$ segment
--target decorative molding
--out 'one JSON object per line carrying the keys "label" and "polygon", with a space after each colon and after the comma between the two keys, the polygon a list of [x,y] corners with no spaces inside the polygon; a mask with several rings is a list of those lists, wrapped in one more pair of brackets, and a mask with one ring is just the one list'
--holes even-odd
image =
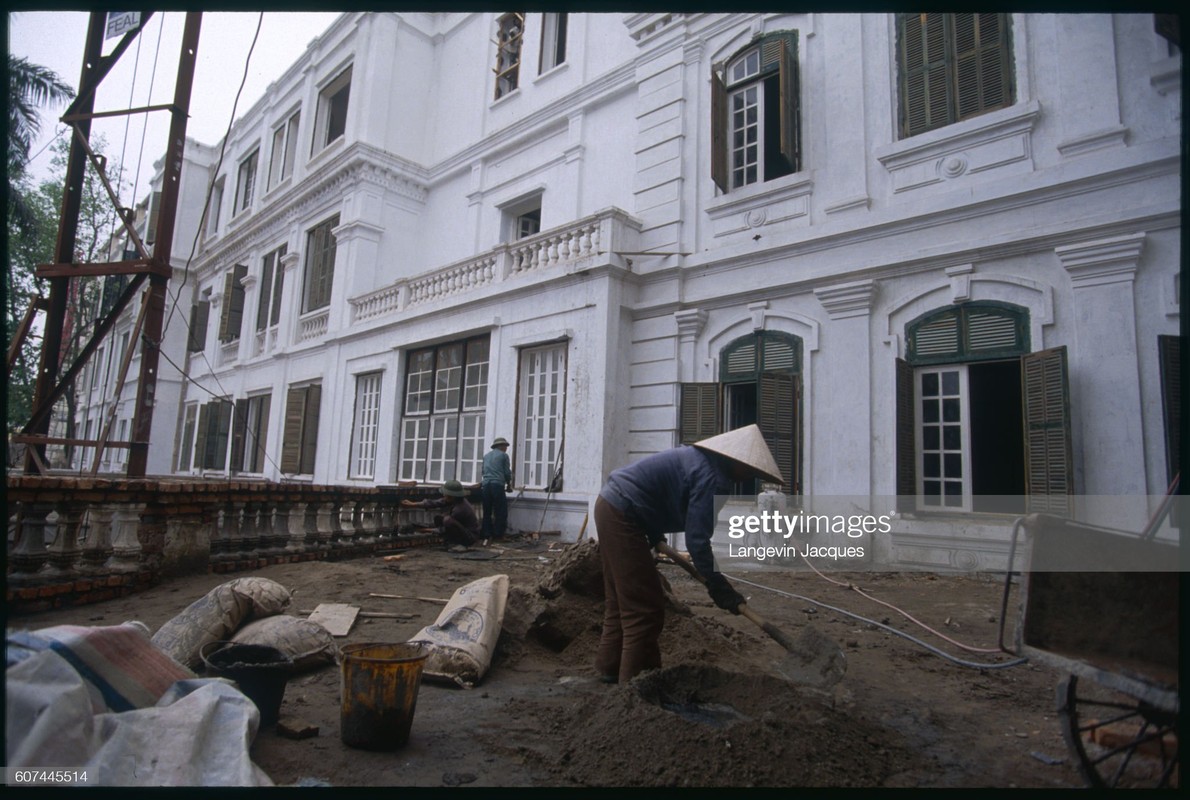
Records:
{"label": "decorative molding", "polygon": [[667,30],[671,25],[685,16],[684,14],[666,13],[640,13],[629,15],[625,20],[625,24],[628,28],[630,37],[639,45]]}
{"label": "decorative molding", "polygon": [[871,198],[867,195],[861,195],[841,200],[829,206],[823,208],[824,213],[828,215],[859,209],[860,210],[865,210],[871,207]]}
{"label": "decorative molding", "polygon": [[948,267],[944,271],[950,278],[952,297],[952,302],[956,304],[971,300],[970,285],[974,267],[973,263]]}
{"label": "decorative molding", "polygon": [[1182,80],[1182,58],[1180,55],[1156,62],[1150,66],[1150,83],[1161,96],[1172,95],[1180,95]]}
{"label": "decorative molding", "polygon": [[986,114],[875,149],[874,155],[890,174],[895,192],[902,192],[1016,163],[1026,163],[1032,168],[1031,136],[1040,116],[1040,104],[1035,100],[1026,103]]}
{"label": "decorative molding", "polygon": [[1095,286],[1134,282],[1145,237],[1144,232],[1131,235],[1059,247],[1054,251],[1062,265],[1071,276],[1073,286],[1077,289]]}
{"label": "decorative molding", "polygon": [[706,212],[712,223],[713,236],[720,237],[798,219],[804,222],[809,222],[810,202],[813,191],[813,180],[803,173],[800,179],[774,186],[769,182],[758,187],[746,187],[716,198],[706,205]]}
{"label": "decorative molding", "polygon": [[1060,154],[1065,157],[1078,156],[1106,149],[1126,146],[1126,138],[1129,130],[1126,126],[1118,125],[1110,128],[1079,135],[1058,144],[1057,148]]}
{"label": "decorative molding", "polygon": [[765,329],[765,316],[769,305],[768,301],[760,301],[747,304],[752,318],[752,327],[754,331],[759,331]]}
{"label": "decorative molding", "polygon": [[844,319],[870,315],[876,296],[877,287],[875,281],[868,279],[860,281],[813,289],[815,296],[832,319]]}
{"label": "decorative molding", "polygon": [[696,340],[701,333],[710,314],[704,309],[684,309],[674,312],[674,317],[677,325],[679,341],[683,342]]}

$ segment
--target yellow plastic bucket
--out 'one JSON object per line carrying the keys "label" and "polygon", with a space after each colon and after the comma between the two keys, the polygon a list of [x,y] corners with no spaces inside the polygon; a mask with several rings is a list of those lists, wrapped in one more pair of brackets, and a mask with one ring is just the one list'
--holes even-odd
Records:
{"label": "yellow plastic bucket", "polygon": [[369,750],[396,750],[408,742],[424,665],[428,654],[421,645],[404,643],[397,644],[361,643],[341,647],[341,740],[348,746]]}

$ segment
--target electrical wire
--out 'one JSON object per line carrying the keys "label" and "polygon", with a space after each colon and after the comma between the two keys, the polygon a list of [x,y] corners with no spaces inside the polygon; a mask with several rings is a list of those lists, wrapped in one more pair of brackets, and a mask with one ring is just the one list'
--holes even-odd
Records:
{"label": "electrical wire", "polygon": [[733,581],[771,592],[782,596],[807,602],[874,626],[904,638],[945,659],[960,666],[984,670],[995,670],[1018,666],[1027,663],[1029,659],[1021,658],[1001,663],[975,662],[961,659],[949,654],[918,638],[885,624],[870,619],[858,614],[803,596],[783,591],[731,575],[726,575]]}

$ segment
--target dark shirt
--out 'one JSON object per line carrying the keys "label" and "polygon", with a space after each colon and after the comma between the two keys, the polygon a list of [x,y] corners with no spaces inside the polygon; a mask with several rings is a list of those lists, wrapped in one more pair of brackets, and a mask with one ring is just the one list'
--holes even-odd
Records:
{"label": "dark shirt", "polygon": [[655,545],[667,533],[684,531],[686,546],[696,567],[708,579],[715,571],[710,542],[720,507],[715,504],[715,495],[725,496],[730,492],[731,480],[715,458],[693,446],[681,446],[645,458],[640,461],[612,472],[599,494],[603,499],[634,519],[645,529],[651,545]]}
{"label": "dark shirt", "polygon": [[[446,515],[452,518],[462,527],[470,531],[478,537],[480,530],[479,520],[473,507],[466,498],[453,498],[444,496],[440,498],[424,500],[417,503],[417,507],[431,509],[446,508],[450,509]],[[457,499],[458,500],[451,509],[451,504]]]}

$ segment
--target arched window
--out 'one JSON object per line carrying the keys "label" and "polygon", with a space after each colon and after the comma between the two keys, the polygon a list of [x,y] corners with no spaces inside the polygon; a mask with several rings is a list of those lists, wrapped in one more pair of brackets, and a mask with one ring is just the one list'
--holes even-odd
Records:
{"label": "arched window", "polygon": [[924,314],[907,325],[907,360],[913,364],[976,361],[1018,356],[1029,352],[1028,312],[1019,306],[990,301],[958,305]]}

